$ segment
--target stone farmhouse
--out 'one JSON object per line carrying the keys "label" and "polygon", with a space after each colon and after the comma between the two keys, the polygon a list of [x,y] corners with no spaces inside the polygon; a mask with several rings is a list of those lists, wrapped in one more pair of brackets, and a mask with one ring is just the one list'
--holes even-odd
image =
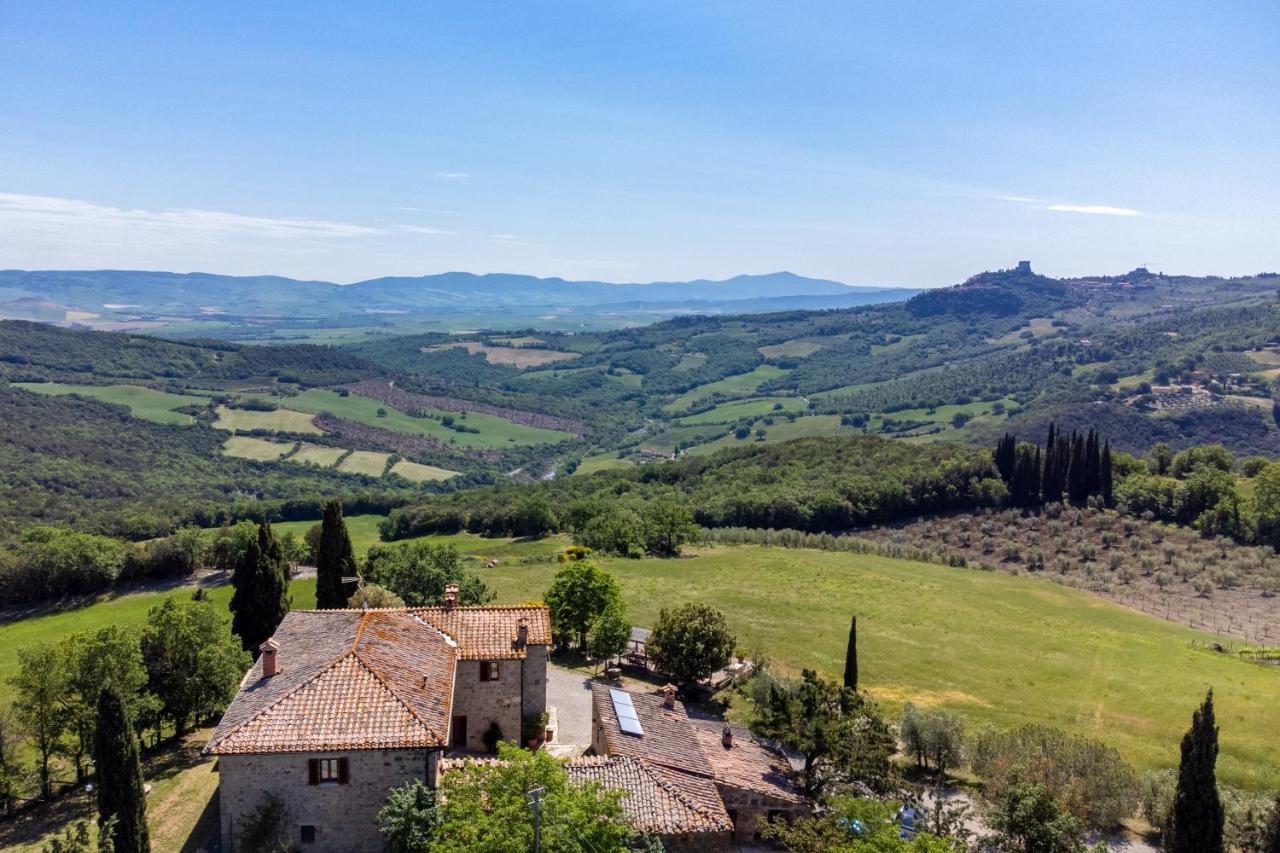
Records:
{"label": "stone farmhouse", "polygon": [[545,607],[465,607],[457,605],[457,588],[449,587],[444,607],[377,610],[292,611],[288,613],[248,674],[205,750],[219,759],[222,850],[234,852],[240,827],[272,793],[285,805],[291,842],[305,851],[381,851],[382,843],[375,816],[391,788],[418,778],[435,785],[442,751],[481,752],[490,729],[504,740],[519,740],[524,718],[545,711],[547,650],[550,640],[549,615]]}
{"label": "stone farmhouse", "polygon": [[[235,853],[247,820],[274,794],[283,806],[285,840],[305,853],[359,853],[384,849],[375,818],[391,789],[418,778],[435,788],[441,776],[471,761],[496,761],[482,756],[495,739],[520,740],[526,719],[546,712],[550,618],[545,606],[461,606],[451,585],[442,607],[289,612],[262,649],[205,750],[219,759],[222,850]],[[668,851],[725,851],[756,839],[761,816],[806,814],[809,804],[787,780],[787,760],[740,728],[690,718],[670,687],[663,696],[592,686],[592,757],[575,758],[566,765],[571,778],[623,790],[622,810],[635,829],[661,837]]]}

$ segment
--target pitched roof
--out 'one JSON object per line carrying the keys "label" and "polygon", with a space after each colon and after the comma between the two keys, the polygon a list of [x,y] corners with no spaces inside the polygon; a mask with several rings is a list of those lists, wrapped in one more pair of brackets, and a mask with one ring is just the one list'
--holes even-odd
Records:
{"label": "pitched roof", "polygon": [[239,691],[206,749],[213,754],[226,754],[384,748],[421,748],[444,745],[447,737],[458,651],[454,640],[406,609],[365,611],[295,611],[288,613],[273,636],[279,646],[277,675],[263,678],[261,660],[245,675]]}
{"label": "pitched roof", "polygon": [[463,659],[519,659],[527,657],[527,648],[516,643],[519,620],[524,618],[528,629],[527,645],[549,645],[551,638],[549,610],[542,606],[492,606],[470,607],[457,606],[453,608],[435,607],[413,609],[415,614],[456,640]]}
{"label": "pitched roof", "polygon": [[[675,835],[694,833],[732,831],[733,824],[711,781],[707,778],[691,776],[657,766],[643,760],[626,756],[579,757],[564,764],[571,782],[595,781],[605,788],[624,792],[620,804],[629,824],[641,832]],[[475,764],[483,766],[501,766],[501,759],[468,757],[442,760],[440,766],[441,775]]]}
{"label": "pitched roof", "polygon": [[712,769],[703,753],[698,739],[694,732],[682,703],[676,701],[673,708],[666,708],[662,696],[651,693],[628,692],[644,733],[638,736],[625,733],[620,728],[608,685],[594,683],[592,687],[593,695],[593,715],[600,723],[607,751],[611,755],[631,756],[685,772],[708,777],[712,776]]}
{"label": "pitched roof", "polygon": [[785,759],[772,749],[754,738],[746,727],[729,725],[732,736],[732,746],[727,748],[723,745],[723,721],[692,720],[691,723],[713,772],[716,783],[796,804],[804,804],[806,800],[799,790],[790,782],[789,767]]}
{"label": "pitched roof", "polygon": [[630,824],[639,831],[662,834],[732,831],[733,824],[713,785],[706,779],[668,770],[627,755],[576,759],[566,766],[572,780],[597,782],[607,789],[623,790],[624,794],[620,802]]}

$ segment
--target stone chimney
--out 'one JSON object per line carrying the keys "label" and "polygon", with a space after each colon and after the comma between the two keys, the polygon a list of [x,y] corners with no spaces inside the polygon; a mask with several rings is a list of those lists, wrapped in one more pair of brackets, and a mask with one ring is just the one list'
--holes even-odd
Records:
{"label": "stone chimney", "polygon": [[517,630],[516,649],[524,649],[528,643],[528,626],[526,618],[521,617],[518,622]]}
{"label": "stone chimney", "polygon": [[662,689],[665,707],[669,709],[674,709],[677,695],[677,689],[675,685],[667,684]]}
{"label": "stone chimney", "polygon": [[279,670],[278,653],[280,647],[278,642],[273,638],[269,638],[259,648],[262,665],[262,677],[265,678],[271,677],[277,674]]}
{"label": "stone chimney", "polygon": [[733,745],[733,733],[728,723],[726,723],[723,728],[722,733],[722,744],[725,749],[731,749]]}
{"label": "stone chimney", "polygon": [[448,584],[445,589],[444,606],[446,610],[451,610],[458,605],[459,587],[455,584]]}

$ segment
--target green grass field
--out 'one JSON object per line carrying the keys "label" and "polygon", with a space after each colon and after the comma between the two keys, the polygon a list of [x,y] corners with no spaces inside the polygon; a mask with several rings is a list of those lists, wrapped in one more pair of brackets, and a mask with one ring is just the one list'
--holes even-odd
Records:
{"label": "green grass field", "polygon": [[[447,427],[438,418],[416,418],[372,398],[354,394],[342,396],[336,392],[323,389],[310,389],[304,393],[287,399],[282,404],[290,409],[313,414],[323,412],[378,428],[406,434],[428,436],[463,447],[482,449],[557,442],[571,437],[570,433],[518,424],[500,417],[471,412],[463,420],[459,414],[432,409],[429,413],[439,417],[450,416],[469,427],[479,429],[480,433],[460,433]],[[385,416],[378,416],[379,411],[385,412]]]}
{"label": "green grass field", "polygon": [[308,444],[304,442],[295,453],[288,457],[285,461],[292,463],[317,465],[316,466],[325,468],[332,467],[347,451],[342,448],[338,448]]}
{"label": "green grass field", "polygon": [[348,456],[337,466],[337,470],[346,473],[361,474],[374,477],[382,477],[391,454],[381,452],[357,450],[353,452]]}
{"label": "green grass field", "polygon": [[613,451],[584,458],[575,470],[573,475],[589,475],[601,471],[629,467],[632,463],[626,460],[618,458],[616,451]]}
{"label": "green grass field", "polygon": [[760,442],[755,435],[756,428],[763,428],[766,433],[763,443],[774,443],[803,437],[828,436],[852,433],[851,428],[842,426],[840,415],[817,415],[797,418],[794,422],[790,422],[784,417],[778,418],[773,425],[767,426],[760,422],[753,427],[750,435],[744,439],[739,439],[732,433],[709,443],[691,447],[686,452],[693,455],[708,455],[729,447],[742,446]]}
{"label": "green grass field", "polygon": [[14,386],[38,393],[50,395],[78,394],[105,402],[127,406],[134,417],[163,424],[191,425],[196,421],[192,416],[173,410],[188,406],[207,406],[208,399],[196,396],[173,394],[135,385],[118,385],[96,386],[55,383],[14,383]]}
{"label": "green grass field", "polygon": [[400,460],[391,468],[389,473],[397,475],[416,483],[422,482],[446,480],[461,473],[437,467],[413,462],[406,460]]}
{"label": "green grass field", "polygon": [[805,401],[797,397],[768,397],[758,399],[746,400],[720,404],[704,412],[677,419],[676,423],[683,426],[731,423],[745,417],[754,417],[775,414],[775,404],[783,406],[776,413],[799,412],[805,410]]}
{"label": "green grass field", "polygon": [[762,383],[787,374],[789,370],[766,364],[761,365],[749,372],[732,376],[690,389],[662,408],[669,413],[678,412],[691,408],[699,402],[712,397],[716,392],[731,397],[747,396],[755,392]]}
{"label": "green grass field", "polygon": [[[965,714],[973,728],[988,722],[1007,726],[1037,721],[1106,740],[1139,769],[1177,766],[1179,740],[1205,690],[1213,686],[1222,734],[1219,776],[1230,785],[1269,790],[1280,785],[1280,701],[1280,671],[1191,647],[1191,640],[1208,641],[1213,637],[1140,614],[1090,595],[1043,580],[844,553],[742,546],[699,549],[691,560],[602,560],[620,580],[633,621],[651,626],[660,607],[703,600],[725,611],[743,649],[763,652],[779,669],[792,673],[809,666],[837,678],[841,672],[850,615],[858,614],[861,683],[895,712],[907,701],[943,706]],[[557,564],[505,564],[479,571],[505,604],[542,596]]]}
{"label": "green grass field", "polygon": [[303,434],[322,434],[322,430],[313,424],[313,415],[297,411],[282,409],[271,411],[256,411],[241,409],[231,409],[220,405],[216,411],[218,416],[213,425],[216,429],[249,431],[258,430]]}
{"label": "green grass field", "polygon": [[259,461],[275,461],[292,450],[296,447],[294,442],[279,442],[248,436],[230,436],[224,444],[222,452],[229,456]]}
{"label": "green grass field", "polygon": [[757,351],[767,358],[774,359],[781,357],[789,357],[804,358],[821,349],[823,345],[821,342],[796,339],[777,344],[757,347]]}

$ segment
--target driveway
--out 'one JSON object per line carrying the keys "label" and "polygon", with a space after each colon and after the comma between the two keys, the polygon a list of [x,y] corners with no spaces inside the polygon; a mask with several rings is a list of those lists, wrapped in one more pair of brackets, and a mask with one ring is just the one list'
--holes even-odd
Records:
{"label": "driveway", "polygon": [[592,708],[591,679],[581,672],[562,668],[554,665],[547,665],[547,705],[556,707],[557,729],[554,753],[558,755],[579,755],[591,744]]}

